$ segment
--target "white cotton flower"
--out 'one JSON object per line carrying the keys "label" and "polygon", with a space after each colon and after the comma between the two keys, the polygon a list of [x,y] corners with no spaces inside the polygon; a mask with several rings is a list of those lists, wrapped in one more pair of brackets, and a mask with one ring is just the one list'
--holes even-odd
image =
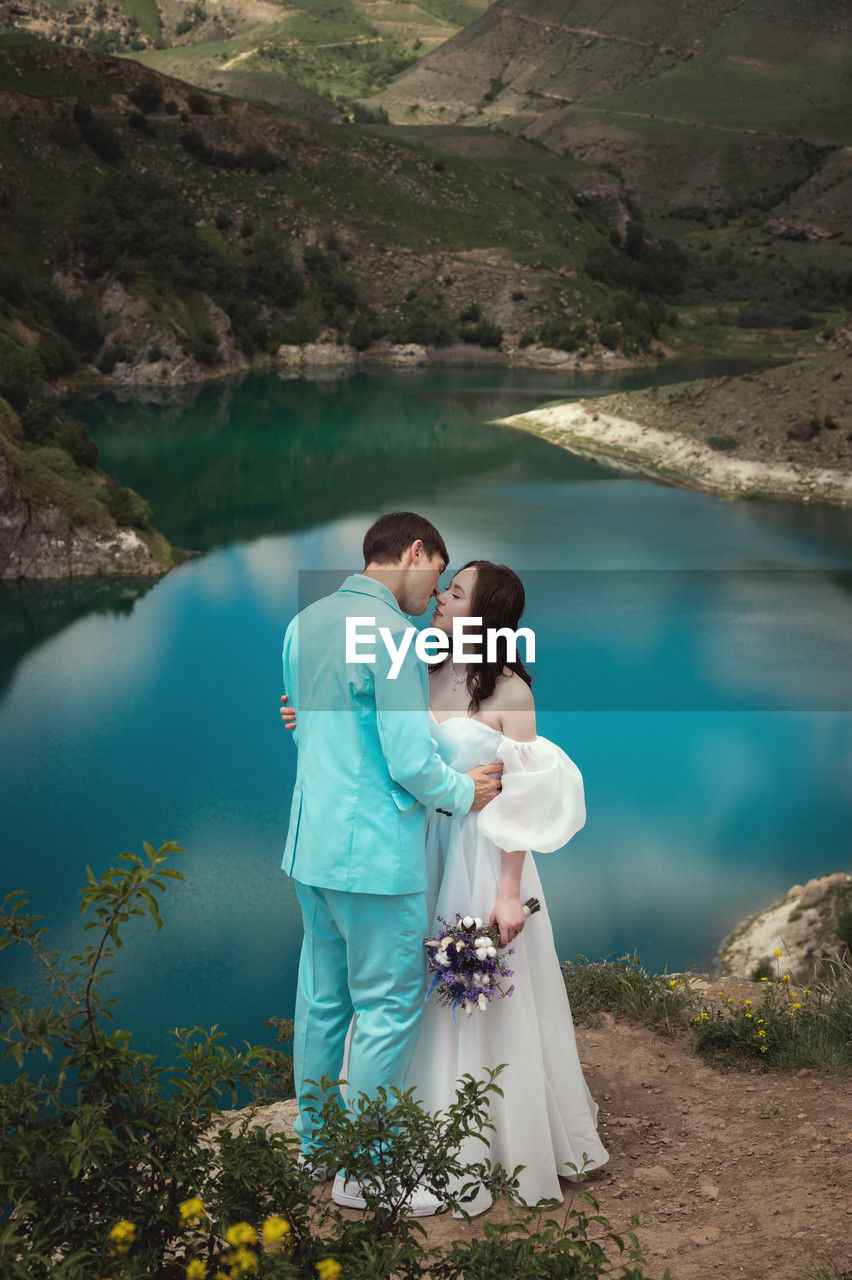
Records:
{"label": "white cotton flower", "polygon": [[481,961],[482,961],[488,958],[488,948],[482,947],[476,949],[476,958]]}
{"label": "white cotton flower", "polygon": [[495,958],[497,954],[497,950],[492,944],[487,949],[487,954],[486,952],[488,958]]}
{"label": "white cotton flower", "polygon": [[474,1008],[474,1004],[469,999],[465,999],[463,1007],[464,1007],[464,1011],[467,1017],[470,1017],[472,1013]]}
{"label": "white cotton flower", "polygon": [[473,928],[475,924],[474,918],[470,916],[465,916],[462,921],[462,925],[467,929]]}
{"label": "white cotton flower", "polygon": [[491,982],[491,977],[487,974],[482,974],[482,980],[481,985],[486,986],[484,987],[490,986]]}
{"label": "white cotton flower", "polygon": [[480,992],[477,1002],[481,1011],[486,1011],[488,1002],[485,995]]}
{"label": "white cotton flower", "polygon": [[491,943],[491,939],[487,936],[481,935],[475,939],[474,944],[475,948],[488,947]]}
{"label": "white cotton flower", "polygon": [[451,962],[449,958],[445,953],[441,952],[436,957],[436,962],[443,967],[449,967]]}
{"label": "white cotton flower", "polygon": [[474,924],[477,929],[481,929],[483,924],[483,919],[476,917],[474,917]]}

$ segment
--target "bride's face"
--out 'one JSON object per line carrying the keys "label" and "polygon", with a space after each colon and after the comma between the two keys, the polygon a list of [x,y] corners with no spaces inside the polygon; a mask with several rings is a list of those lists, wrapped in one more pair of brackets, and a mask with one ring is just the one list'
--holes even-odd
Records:
{"label": "bride's face", "polygon": [[430,626],[452,635],[453,621],[455,617],[471,617],[471,605],[474,585],[476,578],[476,569],[471,566],[460,571],[454,576],[446,589],[438,593],[436,607]]}

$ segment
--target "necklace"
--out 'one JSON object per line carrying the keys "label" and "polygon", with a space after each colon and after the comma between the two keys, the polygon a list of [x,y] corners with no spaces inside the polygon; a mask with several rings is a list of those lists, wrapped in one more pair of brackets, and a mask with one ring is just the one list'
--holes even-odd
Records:
{"label": "necklace", "polygon": [[460,676],[456,675],[452,661],[450,658],[449,664],[452,679],[455,687],[466,681],[467,677],[466,674]]}

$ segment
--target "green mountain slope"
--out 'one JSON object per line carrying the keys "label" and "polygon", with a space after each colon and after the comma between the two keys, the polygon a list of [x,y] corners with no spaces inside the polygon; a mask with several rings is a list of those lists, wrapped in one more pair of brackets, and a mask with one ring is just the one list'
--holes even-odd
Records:
{"label": "green mountain slope", "polygon": [[13,25],[67,45],[101,53],[129,53],[153,68],[200,86],[321,115],[329,112],[318,98],[352,100],[384,89],[394,75],[440,44],[486,10],[487,0],[291,0],[243,0],[238,6],[227,0],[118,0],[70,5],[69,0],[4,0],[0,5],[0,26]]}
{"label": "green mountain slope", "polygon": [[[404,74],[377,99],[393,119],[491,124],[543,142],[552,149],[617,166],[644,207],[658,211],[724,208],[750,202],[769,208],[818,171],[832,153],[852,140],[852,103],[847,72],[852,58],[852,32],[843,0],[780,0],[769,8],[762,0],[704,0],[700,3],[640,3],[636,0],[498,0],[486,13]],[[845,234],[852,230],[852,169],[847,148],[834,160],[829,179],[834,195],[822,201],[817,214],[827,232]],[[808,203],[795,214],[807,221]]]}

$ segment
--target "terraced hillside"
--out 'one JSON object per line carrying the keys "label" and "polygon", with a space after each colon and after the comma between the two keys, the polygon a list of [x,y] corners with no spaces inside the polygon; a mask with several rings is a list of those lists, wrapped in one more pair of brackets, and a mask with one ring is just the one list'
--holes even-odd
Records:
{"label": "terraced hillside", "polygon": [[[685,218],[704,209],[731,216],[748,204],[792,219],[799,230],[812,220],[826,236],[852,233],[852,104],[847,72],[852,58],[852,21],[843,0],[817,0],[805,6],[796,0],[690,0],[650,5],[633,0],[497,0],[486,13],[399,77],[377,99],[393,119],[488,124],[543,142],[549,149],[616,166],[644,208]],[[798,191],[805,180],[812,185],[803,195]]]}
{"label": "terraced hillside", "polygon": [[153,0],[81,0],[4,0],[0,5],[0,25],[13,25],[61,43],[102,53],[127,53],[161,71],[200,86],[330,117],[327,99],[345,104],[385,88],[394,76],[445,41],[486,10],[488,0],[287,0]]}

